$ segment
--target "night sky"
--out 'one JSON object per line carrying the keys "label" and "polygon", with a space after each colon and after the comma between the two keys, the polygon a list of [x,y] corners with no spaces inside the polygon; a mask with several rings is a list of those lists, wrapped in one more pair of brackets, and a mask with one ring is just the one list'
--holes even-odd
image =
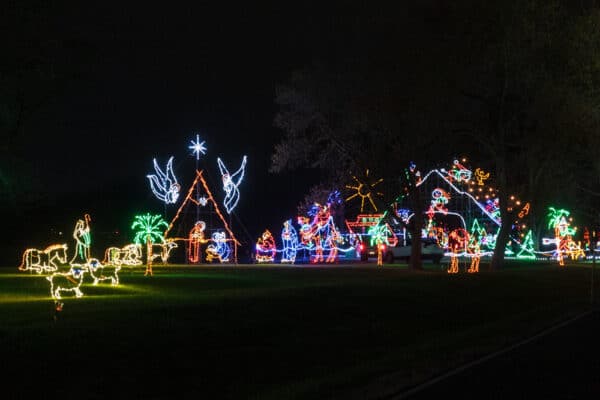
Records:
{"label": "night sky", "polygon": [[[27,146],[25,160],[33,169],[43,195],[35,214],[36,240],[44,238],[47,231],[71,230],[75,220],[87,212],[92,215],[92,227],[97,233],[127,230],[135,212],[164,212],[161,202],[152,196],[146,175],[153,172],[152,160],[155,156],[163,166],[172,154],[175,158],[175,172],[185,193],[194,176],[195,160],[188,148],[197,132],[208,148],[199,165],[207,171],[216,197],[223,198],[216,160],[220,156],[232,170],[238,167],[244,154],[249,156],[246,178],[241,187],[241,201],[235,213],[248,232],[238,234],[244,241],[259,234],[264,228],[278,229],[282,221],[294,215],[297,205],[318,177],[311,173],[272,175],[268,171],[272,151],[281,134],[272,124],[276,109],[274,98],[276,85],[286,82],[293,70],[308,66],[321,56],[330,54],[360,35],[340,27],[360,14],[360,10],[327,13],[322,7],[317,18],[310,5],[271,7],[263,10],[199,3],[192,7],[144,7],[124,9],[97,4],[81,4],[64,7],[44,3],[35,7],[13,4],[8,14],[8,29],[15,33],[17,50],[31,55],[50,45],[50,57],[58,70],[66,70],[71,75],[27,121],[24,129]],[[170,205],[167,212],[169,219],[177,208]]]}

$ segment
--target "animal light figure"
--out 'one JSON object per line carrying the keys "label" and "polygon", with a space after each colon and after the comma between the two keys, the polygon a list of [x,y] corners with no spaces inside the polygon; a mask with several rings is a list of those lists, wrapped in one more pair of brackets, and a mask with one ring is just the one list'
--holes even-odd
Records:
{"label": "animal light figure", "polygon": [[55,299],[61,299],[61,292],[73,292],[77,298],[84,296],[80,289],[81,283],[82,285],[85,269],[78,267],[72,267],[67,273],[56,272],[46,278],[50,283],[50,294]]}
{"label": "animal light figure", "polygon": [[46,272],[54,272],[58,270],[59,266],[67,264],[67,244],[54,244],[47,247],[43,250],[32,248],[25,250],[19,270],[24,271],[33,271],[39,274]]}
{"label": "animal light figure", "polygon": [[256,261],[259,263],[266,263],[273,262],[275,257],[276,252],[276,248],[274,239],[272,235],[269,230],[265,230],[256,243]]}
{"label": "animal light figure", "polygon": [[120,267],[123,265],[132,266],[138,266],[143,264],[142,259],[142,250],[140,244],[129,244],[121,248],[115,247],[111,247],[107,248],[105,252],[105,256],[103,262],[105,264],[109,264]]}
{"label": "animal light figure", "polygon": [[220,172],[222,176],[223,188],[225,192],[225,198],[223,203],[228,214],[237,206],[240,196],[238,188],[243,179],[245,171],[245,167],[247,162],[247,157],[244,155],[240,168],[231,175],[221,159],[219,157],[217,160]]}
{"label": "animal light figure", "polygon": [[93,285],[96,285],[100,282],[110,280],[112,286],[117,286],[119,283],[119,279],[118,274],[121,269],[121,265],[114,265],[114,268],[109,269],[105,275],[105,266],[97,259],[91,258],[87,265],[87,269],[90,275],[93,279]]}
{"label": "animal light figure", "polygon": [[171,157],[168,161],[164,173],[158,165],[156,159],[153,159],[154,168],[157,174],[153,175],[147,175],[147,177],[150,181],[151,190],[157,198],[167,204],[171,204],[176,203],[179,197],[180,187],[174,174],[172,166],[173,158],[175,157]]}
{"label": "animal light figure", "polygon": [[231,251],[230,247],[227,242],[226,233],[217,231],[211,235],[211,242],[207,247],[206,252],[207,254],[206,261],[211,262],[215,259],[222,263],[224,262],[228,262]]}
{"label": "animal light figure", "polygon": [[291,218],[290,220],[285,221],[283,225],[284,227],[281,233],[281,235],[283,246],[283,252],[281,260],[281,263],[289,263],[293,264],[295,262],[296,254],[298,246],[298,236],[296,231],[292,224]]}

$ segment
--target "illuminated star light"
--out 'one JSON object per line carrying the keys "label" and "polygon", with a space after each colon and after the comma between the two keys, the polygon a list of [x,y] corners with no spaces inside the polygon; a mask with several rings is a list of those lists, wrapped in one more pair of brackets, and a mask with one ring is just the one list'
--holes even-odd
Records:
{"label": "illuminated star light", "polygon": [[204,146],[205,141],[200,142],[199,136],[197,133],[196,137],[196,141],[191,140],[191,144],[188,148],[192,150],[192,153],[196,156],[196,160],[199,160],[200,154],[204,155],[205,154],[207,149],[206,150],[205,144]]}

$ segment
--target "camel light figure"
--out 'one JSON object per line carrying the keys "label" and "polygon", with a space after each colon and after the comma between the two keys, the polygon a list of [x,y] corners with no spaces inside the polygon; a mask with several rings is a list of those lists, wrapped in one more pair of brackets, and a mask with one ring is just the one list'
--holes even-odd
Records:
{"label": "camel light figure", "polygon": [[238,188],[243,179],[247,160],[247,156],[244,155],[240,168],[231,175],[221,159],[217,157],[217,161],[222,177],[223,185],[223,189],[225,192],[225,198],[223,203],[228,214],[236,207],[240,196]]}
{"label": "camel light figure", "polygon": [[164,173],[158,165],[155,158],[153,161],[156,174],[147,175],[147,177],[150,181],[151,188],[155,196],[160,200],[167,204],[174,204],[178,199],[180,190],[180,186],[177,181],[172,168],[173,156],[168,160]]}

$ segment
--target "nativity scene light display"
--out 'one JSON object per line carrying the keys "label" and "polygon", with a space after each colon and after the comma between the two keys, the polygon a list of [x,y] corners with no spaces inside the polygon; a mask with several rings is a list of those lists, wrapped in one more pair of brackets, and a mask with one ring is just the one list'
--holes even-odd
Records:
{"label": "nativity scene light display", "polygon": [[[168,264],[174,252],[183,255],[184,264],[221,263],[237,263],[239,242],[232,226],[232,215],[241,198],[240,190],[246,171],[247,157],[243,156],[237,168],[232,172],[220,157],[216,157],[216,166],[221,176],[221,190],[217,199],[206,180],[207,170],[199,168],[199,159],[207,153],[205,142],[197,135],[189,147],[196,160],[195,176],[184,196],[174,170],[174,156],[169,157],[163,169],[155,157],[152,161],[153,173],[147,175],[150,190],[165,207],[165,215],[147,213],[134,216],[131,226],[133,237],[132,243],[116,244],[105,249],[102,260],[92,257],[91,215],[85,214],[74,223],[72,245],[57,243],[24,250],[18,270],[42,276],[48,281],[50,297],[60,299],[66,294],[76,297],[84,296],[83,285],[86,281],[94,285],[106,282],[113,286],[121,284],[119,274],[122,268],[144,268],[144,275],[152,276],[154,263]],[[323,203],[315,202],[301,215],[285,219],[277,236],[265,229],[254,245],[254,262],[261,264],[277,263],[288,264],[303,263],[334,264],[342,260],[368,260],[369,256],[376,257],[378,265],[409,257],[410,238],[407,228],[414,216],[407,193],[401,193],[392,204],[382,204],[384,196],[379,186],[384,181],[366,170],[360,179],[354,175],[345,187],[346,196],[334,189]],[[481,168],[470,170],[464,159],[453,161],[448,168],[436,168],[422,175],[413,163],[406,170],[408,174],[414,174],[416,185],[426,196],[420,240],[429,245],[428,250],[439,260],[444,256],[448,273],[478,273],[481,258],[490,256],[495,249],[502,221],[496,190],[490,184],[494,176]],[[563,267],[567,258],[574,260],[587,258],[594,247],[595,234],[584,228],[583,242],[575,239],[578,231],[568,210],[549,207],[547,215],[549,236],[541,240],[542,249],[535,250],[532,232],[525,222],[534,206],[509,195],[508,209],[515,218],[505,251],[506,256],[525,260],[554,259]],[[166,219],[166,205],[176,205],[177,209],[168,223]],[[345,215],[343,203],[356,206],[358,213]]]}
{"label": "nativity scene light display", "polygon": [[[174,251],[181,247],[185,248],[187,264],[218,262],[222,263],[237,262],[237,249],[240,244],[231,228],[231,218],[226,218],[233,213],[241,198],[239,187],[243,181],[247,160],[245,155],[238,169],[231,174],[221,158],[217,158],[217,166],[221,175],[223,199],[221,204],[216,200],[205,179],[205,171],[198,168],[198,160],[208,150],[198,134],[189,147],[196,159],[195,177],[183,201],[180,195],[181,187],[174,170],[174,156],[170,157],[163,169],[155,157],[152,161],[154,172],[147,175],[150,189],[154,196],[166,206],[180,203],[179,208],[170,222],[165,221],[162,215],[148,213],[136,215],[131,225],[134,235],[132,243],[112,246],[105,249],[102,261],[91,256],[92,237],[91,230],[91,217],[88,213],[76,221],[73,233],[73,247],[63,243],[51,244],[41,248],[28,248],[23,253],[18,270],[46,277],[49,284],[51,298],[58,299],[67,294],[77,297],[83,297],[82,285],[88,280],[93,286],[106,281],[115,286],[120,284],[119,273],[123,267],[145,267],[144,275],[152,276],[154,263],[167,264]],[[180,231],[190,217],[195,217],[190,230],[179,236],[172,235],[176,230]],[[220,212],[223,206],[227,214]]]}

